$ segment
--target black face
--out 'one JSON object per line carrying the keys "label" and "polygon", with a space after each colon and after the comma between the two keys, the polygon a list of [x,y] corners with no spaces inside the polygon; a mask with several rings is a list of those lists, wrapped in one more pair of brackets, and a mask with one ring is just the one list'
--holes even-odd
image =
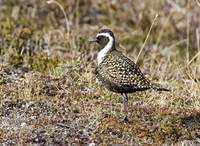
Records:
{"label": "black face", "polygon": [[97,43],[101,45],[102,47],[107,46],[105,45],[109,42],[109,38],[105,36],[98,36],[97,39]]}
{"label": "black face", "polygon": [[[97,39],[97,43],[98,43],[103,47],[105,47],[108,42],[109,42],[109,38],[107,36],[101,35],[103,36],[99,35],[96,39]],[[106,33],[110,35],[112,37],[113,37],[114,42],[115,40],[114,35],[112,31],[108,29],[103,29],[99,31],[98,34],[102,34]]]}

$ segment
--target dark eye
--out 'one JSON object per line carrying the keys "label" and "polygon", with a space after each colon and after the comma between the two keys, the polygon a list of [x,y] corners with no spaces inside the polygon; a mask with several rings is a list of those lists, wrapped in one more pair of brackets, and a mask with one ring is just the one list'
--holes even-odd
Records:
{"label": "dark eye", "polygon": [[102,39],[104,37],[102,36],[98,36],[97,39],[98,40]]}

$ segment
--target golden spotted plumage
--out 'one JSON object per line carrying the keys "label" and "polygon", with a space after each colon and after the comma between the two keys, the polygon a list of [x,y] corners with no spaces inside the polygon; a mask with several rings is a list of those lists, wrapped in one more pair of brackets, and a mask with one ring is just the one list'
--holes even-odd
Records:
{"label": "golden spotted plumage", "polygon": [[[125,56],[120,52],[119,52],[116,50],[111,50],[105,57],[101,64],[98,67],[99,76],[102,81],[106,87],[110,90],[114,92],[123,93],[129,93],[137,91],[141,91],[149,89],[158,89],[159,91],[160,87],[158,85],[154,84],[151,83],[143,74],[140,70],[138,66],[131,60]],[[115,86],[118,86],[122,89],[117,91],[113,89],[118,87]],[[116,87],[110,87],[108,86],[112,86],[108,83],[105,82],[113,82],[113,84],[112,85]]]}

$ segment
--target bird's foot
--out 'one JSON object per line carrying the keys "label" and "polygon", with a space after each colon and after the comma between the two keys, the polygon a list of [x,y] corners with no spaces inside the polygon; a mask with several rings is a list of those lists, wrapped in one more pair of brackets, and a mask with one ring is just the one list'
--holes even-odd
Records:
{"label": "bird's foot", "polygon": [[119,121],[124,122],[129,122],[128,118],[126,117],[128,116],[124,116],[124,118]]}

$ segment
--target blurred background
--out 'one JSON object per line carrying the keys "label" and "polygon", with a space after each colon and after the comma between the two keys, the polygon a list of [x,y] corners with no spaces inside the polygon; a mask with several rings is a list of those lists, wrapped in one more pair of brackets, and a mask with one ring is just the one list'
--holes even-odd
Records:
{"label": "blurred background", "polygon": [[[123,0],[97,1],[86,0],[82,1],[78,0],[74,1],[70,0],[51,1],[27,0],[1,0],[0,11],[1,9],[0,19],[1,23],[0,42],[1,42],[0,49],[2,66],[9,65],[19,66],[29,70],[38,69],[37,62],[34,58],[43,51],[51,55],[62,55],[62,58],[69,57],[76,58],[82,54],[87,54],[87,58],[93,61],[98,49],[91,49],[95,46],[88,46],[87,40],[93,38],[100,29],[105,28],[109,28],[114,32],[117,42],[118,49],[132,59],[135,60],[139,52],[152,25],[149,37],[139,58],[138,64],[143,63],[144,59],[148,59],[144,62],[161,62],[166,63],[170,59],[174,61],[169,64],[178,65],[181,63],[190,64],[196,61],[199,63],[199,45],[200,9],[197,1],[167,0],[161,1],[157,0],[153,1],[148,0],[140,1],[127,0],[125,3]],[[28,54],[31,58],[21,55]],[[47,68],[44,65],[42,69]],[[156,15],[158,16],[154,22]]]}

